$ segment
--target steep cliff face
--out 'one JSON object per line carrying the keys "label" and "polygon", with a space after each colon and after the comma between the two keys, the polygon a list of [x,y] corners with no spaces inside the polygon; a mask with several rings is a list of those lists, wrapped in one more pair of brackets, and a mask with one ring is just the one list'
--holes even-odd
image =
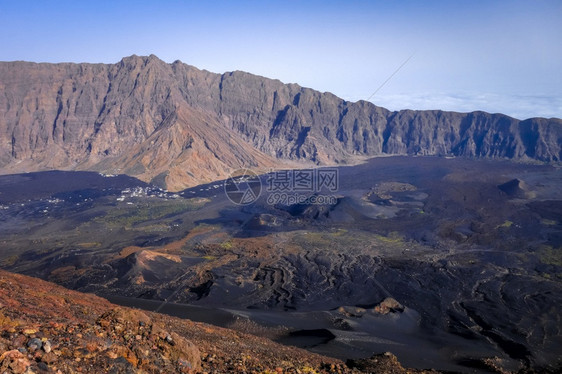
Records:
{"label": "steep cliff face", "polygon": [[562,159],[562,120],[537,118],[521,121],[504,115],[475,112],[467,114],[437,111],[405,111],[392,112],[364,101],[353,103],[342,100],[333,95],[241,72],[215,74],[178,62],[168,65],[154,56],[145,57],[131,56],[114,65],[94,64],[39,64],[24,62],[0,63],[0,169],[2,173],[49,169],[79,169],[126,173],[148,181],[163,181],[170,189],[178,189],[226,176],[230,170],[239,167],[266,169],[286,160],[307,161],[322,164],[349,162],[356,157],[387,154],[448,155],[557,161]]}
{"label": "steep cliff face", "polygon": [[[274,160],[245,142],[235,133],[226,130],[215,112],[193,107],[187,103],[182,92],[185,88],[178,80],[171,66],[152,56],[145,58],[133,56],[114,65],[5,63],[0,64],[0,138],[0,167],[6,172],[51,169],[69,169],[92,170],[133,175],[147,181],[163,182],[171,189],[180,189],[192,185],[225,177],[232,168],[242,167],[267,168],[273,166]],[[198,78],[205,75],[202,71]]]}

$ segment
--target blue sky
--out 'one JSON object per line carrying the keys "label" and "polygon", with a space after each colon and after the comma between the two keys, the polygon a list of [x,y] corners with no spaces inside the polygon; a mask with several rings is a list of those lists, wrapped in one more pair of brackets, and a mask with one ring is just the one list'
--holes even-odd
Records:
{"label": "blue sky", "polygon": [[324,91],[329,91],[347,100],[367,99],[409,56],[414,55],[393,78],[372,97],[371,102],[392,109],[439,109],[465,111],[478,110],[507,113],[518,118],[537,116],[562,117],[562,1],[556,1],[339,1],[184,1],[180,0],[166,1],[54,1],[0,0],[0,61],[23,60],[41,62],[118,62],[123,56],[155,54],[168,63],[178,59],[186,63],[215,72],[242,70]]}

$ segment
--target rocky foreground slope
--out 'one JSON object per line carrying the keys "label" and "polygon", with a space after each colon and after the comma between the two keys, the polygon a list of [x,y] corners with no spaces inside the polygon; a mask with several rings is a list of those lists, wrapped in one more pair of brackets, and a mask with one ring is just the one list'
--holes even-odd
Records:
{"label": "rocky foreground slope", "polygon": [[365,101],[348,102],[330,94],[237,71],[216,75],[179,62],[168,64],[152,55],[148,57],[130,56],[115,64],[39,64],[24,62],[0,62],[0,172],[5,173],[55,169],[89,170],[128,174],[176,190],[225,177],[233,169],[240,167],[264,169],[280,165],[279,160],[333,164],[351,162],[358,158],[386,154],[444,155],[560,161],[562,157],[562,120],[537,118],[522,121],[500,114],[408,110],[392,112]]}
{"label": "rocky foreground slope", "polygon": [[0,270],[0,373],[103,373],[225,373],[229,372],[248,373],[359,373],[363,372],[390,373],[417,372],[404,369],[392,354],[382,354],[371,359],[349,362],[347,366],[341,361],[313,354],[306,351],[277,344],[266,339],[230,330],[153,313],[115,306],[104,299],[88,294],[82,294],[34,278],[10,273]]}

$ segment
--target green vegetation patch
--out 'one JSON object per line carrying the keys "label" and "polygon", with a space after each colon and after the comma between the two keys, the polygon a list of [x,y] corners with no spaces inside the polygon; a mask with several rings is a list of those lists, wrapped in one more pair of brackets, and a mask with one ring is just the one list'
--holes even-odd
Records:
{"label": "green vegetation patch", "polygon": [[398,232],[391,232],[386,236],[364,231],[358,230],[349,231],[345,230],[334,230],[332,231],[304,231],[295,234],[291,241],[294,244],[305,249],[310,249],[315,248],[321,250],[345,250],[346,253],[351,253],[355,251],[362,253],[371,250],[377,253],[387,252],[392,253],[403,249],[416,247],[413,243],[406,241]]}
{"label": "green vegetation patch", "polygon": [[551,265],[562,266],[562,247],[556,248],[547,245],[543,245],[538,249],[536,253],[540,261],[545,264]]}
{"label": "green vegetation patch", "polygon": [[206,204],[209,200],[208,199],[194,198],[190,199],[158,200],[154,199],[148,202],[144,202],[140,204],[123,206],[121,205],[107,212],[105,216],[95,218],[96,222],[108,225],[120,227],[131,227],[144,222],[162,219],[166,217],[189,211],[197,210]]}
{"label": "green vegetation patch", "polygon": [[505,222],[498,226],[498,228],[510,228],[513,224],[513,222],[509,220],[506,220]]}
{"label": "green vegetation patch", "polygon": [[13,266],[18,260],[20,258],[16,255],[12,255],[8,257],[1,260],[0,263],[3,267]]}
{"label": "green vegetation patch", "polygon": [[231,241],[229,240],[227,240],[220,244],[220,247],[223,249],[227,250],[232,249],[232,245],[233,246]]}
{"label": "green vegetation patch", "polygon": [[403,244],[405,243],[403,237],[402,237],[396,232],[390,232],[388,236],[376,235],[375,236],[376,239],[381,242],[387,244]]}

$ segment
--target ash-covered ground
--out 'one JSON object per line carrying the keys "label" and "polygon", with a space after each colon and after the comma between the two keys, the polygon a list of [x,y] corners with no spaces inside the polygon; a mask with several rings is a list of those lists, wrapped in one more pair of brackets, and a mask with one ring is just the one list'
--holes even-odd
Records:
{"label": "ash-covered ground", "polygon": [[523,164],[504,161],[482,161],[428,157],[390,157],[373,159],[362,165],[338,168],[339,186],[323,204],[272,204],[267,187],[269,176],[262,176],[262,193],[256,202],[241,207],[228,199],[221,181],[174,194],[127,177],[78,172],[53,172],[0,176],[0,266],[6,270],[37,276],[77,290],[101,294],[114,301],[253,332],[339,358],[366,357],[385,351],[393,351],[406,366],[460,371],[487,370],[495,366],[514,371],[525,367],[554,370],[561,365],[562,249],[562,169],[552,166]]}

